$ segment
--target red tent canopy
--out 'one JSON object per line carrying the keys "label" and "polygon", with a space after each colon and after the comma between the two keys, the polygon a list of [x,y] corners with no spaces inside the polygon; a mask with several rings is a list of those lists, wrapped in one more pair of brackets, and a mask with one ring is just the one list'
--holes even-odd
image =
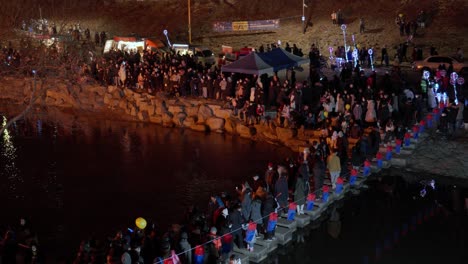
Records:
{"label": "red tent canopy", "polygon": [[124,37],[114,36],[113,40],[117,42],[120,41],[126,41],[133,42],[138,40],[134,37]]}
{"label": "red tent canopy", "polygon": [[164,43],[160,40],[155,38],[150,38],[146,39],[146,46],[148,47],[157,48],[161,48],[165,47]]}

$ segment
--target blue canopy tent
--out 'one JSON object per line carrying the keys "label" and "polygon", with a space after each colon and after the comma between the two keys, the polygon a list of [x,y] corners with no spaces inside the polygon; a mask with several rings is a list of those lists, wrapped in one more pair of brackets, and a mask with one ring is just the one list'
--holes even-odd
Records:
{"label": "blue canopy tent", "polygon": [[267,63],[273,67],[273,71],[276,72],[281,70],[299,66],[305,64],[310,63],[309,59],[297,56],[281,48],[277,48],[265,53],[260,53],[259,56]]}
{"label": "blue canopy tent", "polygon": [[247,74],[252,74],[261,75],[265,73],[273,73],[273,67],[267,63],[256,53],[252,52],[244,57],[230,64],[221,67],[221,71],[224,72],[242,73]]}

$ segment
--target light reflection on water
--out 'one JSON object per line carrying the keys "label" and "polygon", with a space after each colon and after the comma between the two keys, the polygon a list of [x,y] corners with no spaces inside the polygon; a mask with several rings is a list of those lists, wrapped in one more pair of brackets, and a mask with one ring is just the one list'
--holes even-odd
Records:
{"label": "light reflection on water", "polygon": [[[16,178],[14,183],[5,177],[0,177],[0,198],[9,202],[0,204],[0,211],[5,212],[3,223],[12,223],[20,216],[28,216],[36,226],[41,227],[41,238],[48,250],[71,255],[81,239],[92,233],[101,238],[114,232],[118,228],[126,228],[128,221],[132,222],[137,215],[153,220],[162,227],[181,220],[187,207],[194,204],[204,208],[210,193],[234,189],[235,185],[263,170],[270,161],[276,162],[290,154],[289,150],[261,143],[255,143],[227,135],[211,135],[178,129],[167,129],[153,125],[70,117],[45,118],[41,116],[25,121],[20,121],[8,135],[9,139],[0,141],[0,175],[9,175],[14,164]],[[14,199],[5,190],[13,187],[23,192],[24,200]],[[262,150],[263,155],[249,156],[256,149]]]}
{"label": "light reflection on water", "polygon": [[[24,197],[19,190],[21,185],[24,181],[19,170],[16,165],[17,154],[16,153],[17,151],[13,143],[13,139],[8,130],[9,129],[5,129],[2,136],[3,142],[3,146],[1,154],[4,158],[4,171],[0,172],[2,176],[8,178],[8,192],[10,197],[16,199],[23,199]],[[2,127],[5,127],[7,123],[7,119],[4,115],[2,118]]]}
{"label": "light reflection on water", "polygon": [[[188,206],[193,204],[204,205],[210,193],[222,191],[234,191],[234,186],[251,177],[254,173],[263,172],[269,161],[276,162],[292,153],[284,149],[265,144],[255,143],[226,135],[210,135],[177,129],[165,129],[160,127],[135,123],[102,121],[91,122],[69,118],[61,121],[42,121],[42,136],[39,137],[37,121],[18,123],[13,137],[10,130],[8,140],[1,141],[0,174],[6,173],[14,163],[17,176],[26,179],[20,184],[16,181],[14,186],[26,188],[24,200],[10,199],[9,203],[0,203],[0,210],[9,220],[28,214],[35,226],[41,229],[40,239],[49,254],[73,254],[80,240],[92,234],[99,238],[111,235],[118,229],[127,228],[127,222],[133,222],[137,215],[154,221],[164,229],[169,224],[180,220]],[[376,201],[384,200],[377,194],[370,196],[363,195],[343,202],[347,209],[340,208],[332,219],[316,231],[302,234],[287,255],[278,257],[279,263],[308,263],[325,262],[332,256],[354,256],[373,248],[375,237],[379,238],[383,225],[374,222],[383,223],[392,216],[398,225],[400,216],[411,216],[411,211],[399,213],[409,205],[402,202],[389,211]],[[358,254],[350,249],[349,245],[359,245]],[[0,185],[12,182],[0,176]],[[337,255],[332,249],[347,252]],[[358,241],[364,234],[369,234],[367,238]],[[0,193],[0,199],[7,195]],[[311,248],[317,249],[311,254]],[[4,156],[7,152],[13,155]],[[345,219],[341,225],[341,218]]]}

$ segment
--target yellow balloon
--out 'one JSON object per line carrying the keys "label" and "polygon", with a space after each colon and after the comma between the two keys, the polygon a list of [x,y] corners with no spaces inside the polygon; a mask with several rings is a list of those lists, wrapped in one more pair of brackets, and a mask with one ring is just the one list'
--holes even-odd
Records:
{"label": "yellow balloon", "polygon": [[147,225],[147,223],[145,219],[141,217],[140,217],[136,219],[135,222],[136,226],[141,229],[145,229],[145,228]]}
{"label": "yellow balloon", "polygon": [[346,110],[349,110],[350,109],[350,105],[348,104],[346,104],[345,107]]}
{"label": "yellow balloon", "polygon": [[328,112],[326,111],[324,111],[324,117],[327,118],[328,116]]}

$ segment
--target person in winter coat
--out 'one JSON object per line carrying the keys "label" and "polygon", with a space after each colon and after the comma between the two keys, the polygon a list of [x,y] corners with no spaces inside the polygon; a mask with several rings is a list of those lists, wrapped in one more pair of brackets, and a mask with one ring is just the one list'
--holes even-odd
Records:
{"label": "person in winter coat", "polygon": [[126,83],[125,84],[126,80],[126,71],[125,62],[123,62],[120,67],[119,72],[118,70],[119,82],[118,86],[120,87],[124,87]]}
{"label": "person in winter coat", "polygon": [[368,100],[367,103],[367,109],[366,113],[365,118],[366,123],[371,124],[375,123],[376,121],[376,117],[375,104],[374,100]]}
{"label": "person in winter coat", "polygon": [[355,104],[353,108],[353,115],[354,119],[357,124],[362,125],[362,108],[360,103],[359,102]]}
{"label": "person in winter coat", "polygon": [[329,157],[328,156],[327,163],[327,168],[329,169],[332,185],[333,189],[335,189],[336,185],[336,181],[339,176],[340,176],[341,170],[340,158],[337,155],[337,151],[338,150],[334,149]]}
{"label": "person in winter coat", "polygon": [[433,88],[429,88],[427,92],[427,102],[428,112],[429,112],[433,111],[431,110],[437,107],[437,103],[435,94]]}
{"label": "person in winter coat", "polygon": [[276,183],[275,188],[277,200],[280,206],[283,210],[285,212],[286,212],[288,204],[288,195],[289,191],[288,186],[287,176],[286,172],[281,171],[280,173],[279,171],[280,176],[277,182]]}
{"label": "person in winter coat", "polygon": [[242,215],[242,208],[240,204],[236,204],[233,209],[229,214],[229,221],[231,228],[234,242],[237,246],[239,248],[243,248],[245,247],[242,235],[242,225],[245,223],[244,218]]}
{"label": "person in winter coat", "polygon": [[385,130],[385,134],[384,141],[385,145],[389,144],[390,142],[390,141],[394,140],[395,136],[395,132],[394,134],[395,128],[392,120],[389,120],[386,125]]}
{"label": "person in winter coat", "polygon": [[[275,199],[271,193],[268,193],[264,202],[263,203],[262,213],[263,221],[263,226],[266,227],[268,226],[269,217],[271,213],[275,212],[277,208],[277,203]],[[264,239],[271,239],[274,235],[274,231],[266,233]]]}
{"label": "person in winter coat", "polygon": [[182,252],[186,252],[182,255],[183,257],[183,263],[191,264],[192,262],[192,252],[190,251],[191,247],[191,246],[188,241],[188,237],[187,233],[183,232],[181,235],[181,239],[179,243],[180,248]]}
{"label": "person in winter coat", "polygon": [[274,192],[275,194],[274,189],[275,185],[278,178],[278,175],[276,170],[274,170],[273,162],[272,164],[271,161],[268,165],[268,167],[265,173],[266,191],[273,194]]}
{"label": "person in winter coat", "polygon": [[230,228],[225,227],[219,231],[218,234],[220,235],[222,244],[221,253],[221,261],[224,261],[221,263],[225,263],[228,260],[230,255],[231,255],[233,248],[233,236],[230,232]]}
{"label": "person in winter coat", "polygon": [[358,148],[358,145],[357,145],[352,148],[352,153],[351,162],[353,169],[354,169],[358,170],[364,161],[364,160]]}
{"label": "person in winter coat", "polygon": [[306,195],[307,191],[305,186],[304,179],[302,176],[302,174],[298,174],[297,177],[294,194],[294,200],[297,204],[297,211],[298,215],[304,214],[304,207]]}
{"label": "person in winter coat", "polygon": [[263,222],[261,210],[262,205],[262,201],[259,196],[255,195],[253,200],[252,203],[252,210],[250,218],[251,221],[257,223],[257,230],[258,234],[262,233],[263,231],[263,225],[262,227]]}
{"label": "person in winter coat", "polygon": [[325,176],[325,164],[321,156],[319,155],[314,155],[313,167],[314,183],[315,187],[314,189],[316,193],[317,196],[320,196]]}
{"label": "person in winter coat", "polygon": [[252,186],[252,191],[255,192],[260,188],[265,188],[265,184],[266,185],[264,181],[257,175],[256,175],[251,179],[253,179]]}
{"label": "person in winter coat", "polygon": [[220,252],[222,244],[220,239],[217,235],[217,228],[213,226],[210,230],[210,232],[207,237],[207,241],[210,241],[207,245],[207,261],[206,263],[214,264],[219,263],[220,257]]}
{"label": "person in winter coat", "polygon": [[247,182],[243,185],[242,198],[242,215],[244,218],[244,222],[247,222],[250,218],[252,208],[251,207],[252,200],[251,195],[252,191],[248,183]]}

